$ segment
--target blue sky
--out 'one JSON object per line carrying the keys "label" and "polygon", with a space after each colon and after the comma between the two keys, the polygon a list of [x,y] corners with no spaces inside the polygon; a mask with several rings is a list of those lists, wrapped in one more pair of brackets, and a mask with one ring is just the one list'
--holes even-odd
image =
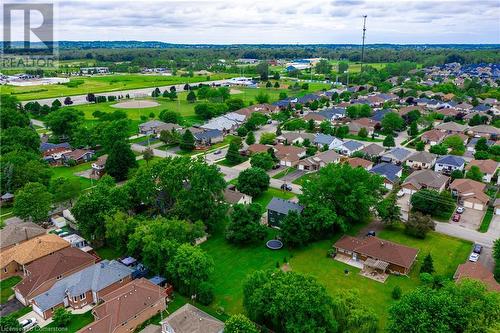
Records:
{"label": "blue sky", "polygon": [[90,1],[58,1],[56,35],[58,40],[156,40],[175,43],[199,43],[220,44],[243,43],[361,43],[362,14],[367,14],[367,43],[394,43],[407,44],[430,43],[500,43],[500,0],[448,1],[360,1],[356,0],[338,1],[253,0],[193,1]]}

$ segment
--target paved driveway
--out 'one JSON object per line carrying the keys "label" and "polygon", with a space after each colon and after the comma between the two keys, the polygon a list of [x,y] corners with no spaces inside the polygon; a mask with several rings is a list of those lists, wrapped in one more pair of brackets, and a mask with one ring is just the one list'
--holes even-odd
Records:
{"label": "paved driveway", "polygon": [[450,218],[450,223],[466,228],[473,230],[478,230],[481,224],[482,219],[485,213],[485,211],[481,211],[470,208],[465,208],[465,210],[461,215],[460,221],[458,222],[453,222]]}
{"label": "paved driveway", "polygon": [[1,305],[0,312],[0,316],[3,317],[8,315],[13,312],[17,311],[25,307],[24,305],[15,298],[11,298],[7,303]]}
{"label": "paved driveway", "polygon": [[291,183],[292,182],[296,179],[300,177],[306,173],[305,171],[301,170],[295,170],[286,174],[284,177],[280,178],[280,180]]}

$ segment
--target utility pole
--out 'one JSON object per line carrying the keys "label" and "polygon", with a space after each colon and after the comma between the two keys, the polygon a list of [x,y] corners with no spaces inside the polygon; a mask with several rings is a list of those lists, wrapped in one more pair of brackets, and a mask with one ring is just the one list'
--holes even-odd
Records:
{"label": "utility pole", "polygon": [[362,42],[361,58],[361,62],[360,71],[361,73],[363,69],[364,53],[365,39],[366,29],[366,21],[367,15],[363,15],[363,25]]}

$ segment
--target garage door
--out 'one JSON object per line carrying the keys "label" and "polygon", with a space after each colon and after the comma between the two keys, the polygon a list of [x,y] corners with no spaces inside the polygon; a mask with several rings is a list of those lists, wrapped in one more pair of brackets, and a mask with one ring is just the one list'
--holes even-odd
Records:
{"label": "garage door", "polygon": [[32,308],[35,312],[43,318],[44,318],[43,313],[40,308],[39,308],[35,305],[33,305]]}
{"label": "garage door", "polygon": [[473,208],[477,210],[482,210],[484,209],[484,205],[476,203],[475,203]]}
{"label": "garage door", "polygon": [[469,208],[473,208],[473,203],[468,201],[464,201],[464,207]]}
{"label": "garage door", "polygon": [[495,213],[496,215],[500,215],[500,208],[496,208]]}

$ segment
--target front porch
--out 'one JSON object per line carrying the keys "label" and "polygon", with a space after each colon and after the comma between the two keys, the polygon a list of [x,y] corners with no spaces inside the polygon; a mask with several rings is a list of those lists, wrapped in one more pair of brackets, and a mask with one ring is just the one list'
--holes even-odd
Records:
{"label": "front porch", "polygon": [[385,283],[389,275],[386,271],[389,265],[389,263],[374,259],[370,258],[364,261],[358,260],[348,255],[340,253],[336,253],[335,260],[342,262],[346,264],[360,269],[359,274],[365,277],[369,278],[378,282]]}

